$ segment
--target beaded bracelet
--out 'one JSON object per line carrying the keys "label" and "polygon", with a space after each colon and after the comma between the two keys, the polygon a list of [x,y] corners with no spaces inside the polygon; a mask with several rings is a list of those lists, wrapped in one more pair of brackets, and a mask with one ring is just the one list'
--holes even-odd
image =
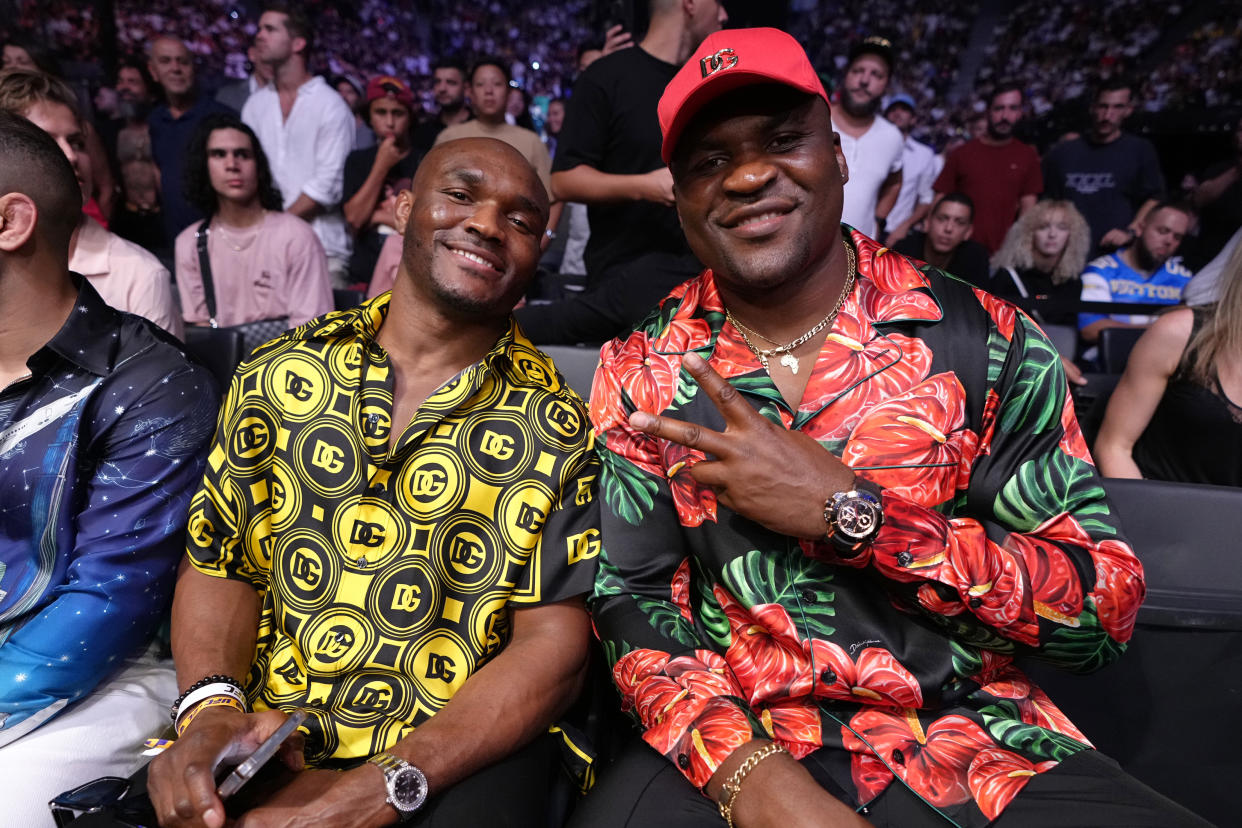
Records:
{"label": "beaded bracelet", "polygon": [[179,710],[187,698],[199,690],[209,685],[216,684],[225,684],[235,689],[239,697],[244,698],[241,683],[229,675],[216,674],[205,677],[199,680],[186,689],[176,700],[172,705],[170,711],[170,718],[175,722]]}

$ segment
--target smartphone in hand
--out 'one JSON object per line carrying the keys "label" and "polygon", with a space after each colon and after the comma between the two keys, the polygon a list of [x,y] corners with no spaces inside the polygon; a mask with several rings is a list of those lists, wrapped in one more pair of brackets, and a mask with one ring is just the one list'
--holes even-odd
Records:
{"label": "smartphone in hand", "polygon": [[218,795],[224,800],[236,793],[274,756],[281,745],[306,720],[308,713],[303,710],[297,710],[288,717],[285,722],[246,759],[235,768],[224,780],[217,789]]}

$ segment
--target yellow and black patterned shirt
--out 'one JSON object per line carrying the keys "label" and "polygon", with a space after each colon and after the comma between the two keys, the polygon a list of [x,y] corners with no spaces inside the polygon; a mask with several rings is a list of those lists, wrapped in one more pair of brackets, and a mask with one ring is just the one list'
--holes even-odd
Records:
{"label": "yellow and black patterned shirt", "polygon": [[545,357],[512,325],[485,357],[440,387],[425,401],[389,452],[392,405],[391,365],[375,337],[388,312],[388,293],[358,308],[318,319],[259,348],[232,380],[203,483],[191,507],[187,546],[192,565],[208,575],[246,580],[261,593],[262,613],[247,691],[255,709],[309,709],[307,759],[313,764],[347,762],[386,749],[443,707],[467,678],[501,650],[509,636],[509,606],[553,602],[591,590],[599,545],[590,510],[596,467],[585,408]]}

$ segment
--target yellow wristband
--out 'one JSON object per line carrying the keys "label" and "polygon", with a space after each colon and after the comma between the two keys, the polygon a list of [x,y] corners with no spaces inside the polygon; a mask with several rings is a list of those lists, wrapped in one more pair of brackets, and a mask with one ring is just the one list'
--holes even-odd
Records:
{"label": "yellow wristband", "polygon": [[763,760],[777,753],[784,753],[788,754],[788,750],[779,744],[773,743],[753,752],[733,773],[722,785],[721,794],[722,801],[718,802],[718,806],[720,814],[730,828],[734,828],[732,812],[743,781],[748,774]]}
{"label": "yellow wristband", "polygon": [[182,735],[199,713],[210,707],[219,706],[227,706],[245,713],[242,703],[231,696],[222,695],[213,696],[195,704],[190,710],[180,717],[176,725],[176,730],[178,737]]}

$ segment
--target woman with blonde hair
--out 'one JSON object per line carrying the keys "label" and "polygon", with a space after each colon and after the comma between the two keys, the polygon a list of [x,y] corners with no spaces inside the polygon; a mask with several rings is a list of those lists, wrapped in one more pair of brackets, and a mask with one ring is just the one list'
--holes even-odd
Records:
{"label": "woman with blonde hair", "polygon": [[1223,270],[1220,298],[1215,304],[1192,308],[1180,307],[1161,315],[1139,340],[1129,358],[1124,373],[1109,402],[1094,453],[1103,475],[1113,477],[1145,478],[1242,487],[1242,245],[1237,246]]}
{"label": "woman with blonde hair", "polygon": [[1046,200],[1037,203],[1023,214],[1010,228],[1001,247],[992,258],[993,273],[990,286],[991,292],[1020,306],[1043,324],[1076,325],[1081,288],[1079,278],[1085,268],[1091,238],[1088,223],[1070,201]]}

